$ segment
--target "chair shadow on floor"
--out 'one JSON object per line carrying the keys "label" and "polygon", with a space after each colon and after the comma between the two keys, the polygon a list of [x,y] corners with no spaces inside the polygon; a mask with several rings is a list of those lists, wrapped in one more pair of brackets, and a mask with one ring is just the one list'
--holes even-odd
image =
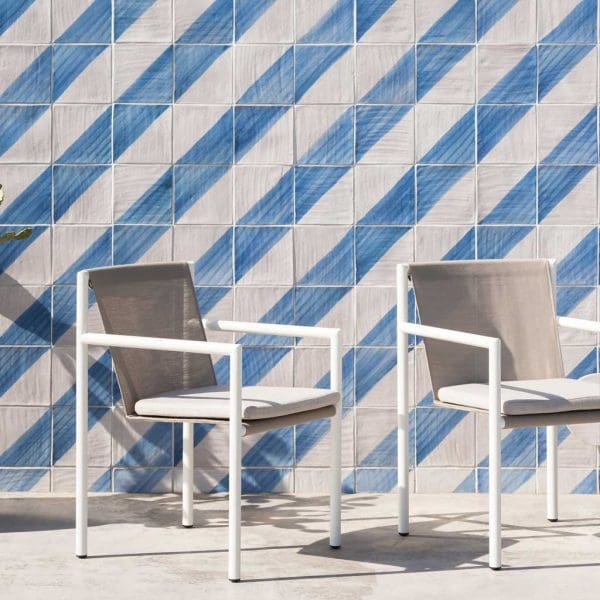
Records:
{"label": "chair shadow on floor", "polygon": [[[311,534],[312,542],[285,544],[286,534],[281,534],[282,543],[259,547],[242,546],[243,552],[284,549],[297,549],[298,554],[352,563],[358,567],[348,572],[301,574],[263,580],[310,579],[456,570],[487,569],[487,512],[483,511],[419,514],[411,524],[411,536],[401,537],[397,534],[395,514],[378,514],[374,509],[377,497],[345,496],[343,502],[344,523],[341,550],[332,550],[328,543],[328,498],[281,494],[268,496],[257,495],[243,496],[243,528],[265,526]],[[137,524],[153,528],[180,529],[181,507],[180,496],[175,494],[153,495],[117,495],[90,496],[89,523],[90,528],[122,523]],[[7,533],[74,529],[74,498],[31,496],[0,498],[0,535]],[[226,553],[227,497],[221,495],[195,496],[195,521],[198,528],[223,528],[222,546],[212,549],[90,555],[88,559],[94,559]],[[600,520],[592,517],[537,526],[503,523],[503,549],[507,548],[528,537],[557,539],[590,534],[573,532],[577,525],[600,526]],[[507,567],[507,570],[520,570],[590,566],[590,564],[554,564],[528,567]],[[245,581],[262,581],[251,577]]]}

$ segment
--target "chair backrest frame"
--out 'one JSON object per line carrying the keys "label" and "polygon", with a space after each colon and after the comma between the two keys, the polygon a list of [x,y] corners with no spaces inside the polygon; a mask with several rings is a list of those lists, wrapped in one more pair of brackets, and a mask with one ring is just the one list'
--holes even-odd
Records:
{"label": "chair backrest frame", "polygon": [[[195,293],[191,267],[188,262],[176,262],[108,267],[88,270],[89,284],[94,291],[105,332],[112,334],[207,341]],[[129,417],[135,414],[135,402],[139,399],[178,389],[186,389],[215,385],[216,378],[211,357],[206,355],[164,351],[155,351],[121,348],[110,348],[126,413]]]}
{"label": "chair backrest frame", "polygon": [[[500,338],[502,345],[502,380],[537,379],[564,377],[564,369],[556,319],[554,273],[553,263],[546,259],[528,260],[483,260],[416,263],[408,265],[408,273],[413,285],[417,310],[422,324]],[[488,372],[487,354],[485,350],[425,338],[424,344],[434,395],[444,386],[487,382]]]}

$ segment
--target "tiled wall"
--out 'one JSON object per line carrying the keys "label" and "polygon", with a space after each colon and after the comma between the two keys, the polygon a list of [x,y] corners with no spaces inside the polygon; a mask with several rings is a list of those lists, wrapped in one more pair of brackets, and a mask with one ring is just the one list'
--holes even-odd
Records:
{"label": "tiled wall", "polygon": [[[0,216],[4,227],[33,226],[30,240],[0,247],[0,490],[72,490],[74,442],[73,336],[75,272],[84,267],[147,261],[194,260],[200,306],[207,316],[344,327],[344,479],[346,491],[390,491],[395,481],[394,264],[406,260],[551,256],[559,259],[559,313],[597,318],[598,253],[598,52],[596,0],[234,0],[0,0],[0,178],[8,197]],[[90,370],[92,390],[90,415],[91,485],[94,490],[178,490],[181,428],[163,424],[133,425],[124,419],[106,351],[97,351]],[[486,490],[486,422],[478,417],[432,406],[422,348],[411,353],[414,384],[412,481],[417,492]],[[244,440],[244,489],[306,492],[326,490],[328,455],[327,423],[316,423]],[[324,385],[328,381],[326,349],[290,340],[252,338],[243,359],[246,383]],[[509,432],[504,439],[504,490],[543,491],[544,432],[528,429]],[[564,492],[598,492],[598,451],[564,428],[561,432],[561,485]],[[205,425],[196,430],[197,485],[201,490],[223,490],[226,485],[226,431]],[[597,370],[596,336],[572,332],[564,337],[566,370],[576,376]]]}

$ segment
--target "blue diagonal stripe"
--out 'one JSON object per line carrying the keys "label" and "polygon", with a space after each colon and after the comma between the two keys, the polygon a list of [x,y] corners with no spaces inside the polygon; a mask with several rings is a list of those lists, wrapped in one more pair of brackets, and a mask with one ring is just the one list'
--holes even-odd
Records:
{"label": "blue diagonal stripe", "polygon": [[598,231],[594,228],[569,252],[562,258],[557,267],[557,282],[560,286],[562,284],[585,285],[598,285],[598,279],[597,261],[598,251]]}
{"label": "blue diagonal stripe", "polygon": [[536,217],[536,168],[532,167],[498,203],[488,215],[481,220],[481,224],[490,224],[535,223]]}
{"label": "blue diagonal stripe", "polygon": [[121,37],[124,32],[149,8],[154,4],[155,0],[116,0],[115,5],[115,40]]}
{"label": "blue diagonal stripe", "polygon": [[523,57],[480,101],[481,104],[518,103],[536,103],[537,49],[534,47],[526,53]]}
{"label": "blue diagonal stripe", "polygon": [[395,0],[357,0],[357,40],[360,40],[365,34],[390,8],[394,4]]}
{"label": "blue diagonal stripe", "polygon": [[173,183],[172,169],[169,168],[139,197],[117,221],[119,225],[125,224],[146,223],[160,224],[167,223],[171,223],[171,198]]}
{"label": "blue diagonal stripe", "polygon": [[296,222],[301,221],[312,208],[349,170],[345,167],[295,167]]}
{"label": "blue diagonal stripe", "polygon": [[542,43],[596,42],[597,22],[597,0],[582,0],[567,16],[562,22],[542,39]]}
{"label": "blue diagonal stripe", "polygon": [[170,102],[172,99],[172,92],[173,74],[172,70],[173,56],[173,47],[169,45],[144,71],[121,95],[116,102]]}
{"label": "blue diagonal stripe", "polygon": [[417,221],[423,219],[429,212],[450,189],[468,173],[473,169],[469,166],[434,167],[424,166],[417,166]]}
{"label": "blue diagonal stripe", "polygon": [[367,274],[392,247],[395,244],[405,235],[411,231],[411,228],[405,227],[358,227],[356,230],[356,255],[357,267],[356,278],[359,283]]}
{"label": "blue diagonal stripe", "polygon": [[596,164],[598,160],[597,137],[597,108],[593,107],[585,116],[561,141],[542,161],[542,164]]}
{"label": "blue diagonal stripe", "polygon": [[103,52],[109,47],[106,45],[83,45],[58,45],[54,46],[54,55],[53,100],[59,99],[62,95],[81,73]]}
{"label": "blue diagonal stripe", "polygon": [[354,108],[350,107],[343,112],[336,120],[317,140],[309,149],[307,152],[298,159],[298,164],[327,164],[331,165],[336,164],[349,164],[353,162],[353,153],[354,139],[353,135],[354,125],[353,119],[354,113]]}
{"label": "blue diagonal stripe", "polygon": [[409,105],[402,105],[400,106],[358,106],[356,110],[356,160],[360,161],[367,153],[379,141],[397,124],[402,120],[411,109]]}
{"label": "blue diagonal stripe", "polygon": [[115,105],[114,112],[114,159],[119,158],[167,108],[167,105],[146,105],[142,106],[134,105]]}
{"label": "blue diagonal stripe", "polygon": [[56,41],[58,43],[104,42],[111,43],[111,23],[112,11],[111,0],[94,0]]}
{"label": "blue diagonal stripe", "polygon": [[[196,164],[231,164],[232,160],[233,146],[232,132],[233,122],[233,111],[230,107],[205,134],[198,140],[193,145],[177,162],[177,164],[195,163]],[[254,132],[258,136],[258,132]]]}
{"label": "blue diagonal stripe", "polygon": [[457,0],[450,8],[447,12],[442,15],[421,38],[420,42],[442,42],[475,41],[475,4],[474,0]]}
{"label": "blue diagonal stripe", "polygon": [[236,14],[235,18],[236,30],[236,40],[239,40],[264,14],[270,7],[274,4],[275,0],[237,0],[236,5]]}
{"label": "blue diagonal stripe", "polygon": [[294,216],[293,206],[294,184],[294,169],[288,169],[272,188],[237,221],[241,225],[266,224],[279,225],[292,224]]}
{"label": "blue diagonal stripe", "polygon": [[112,244],[112,230],[109,228],[94,242],[90,245],[78,259],[61,275],[55,280],[55,284],[61,285],[64,284],[74,284],[76,281],[76,275],[78,271],[95,267],[105,266],[111,263],[111,257],[110,253]]}
{"label": "blue diagonal stripe", "polygon": [[505,14],[517,4],[518,0],[478,0],[477,5],[477,18],[478,40],[480,40]]}
{"label": "blue diagonal stripe", "polygon": [[51,168],[47,167],[13,201],[0,212],[0,223],[5,224],[13,223],[22,224],[48,224],[51,222],[52,184],[52,177]]}
{"label": "blue diagonal stripe", "polygon": [[256,144],[277,121],[287,113],[289,106],[257,107],[249,107],[245,106],[237,109],[235,116],[235,155],[237,162]]}
{"label": "blue diagonal stripe", "polygon": [[299,41],[301,43],[314,43],[325,42],[330,43],[353,42],[354,16],[354,5],[353,0],[337,0],[333,5],[323,16]]}
{"label": "blue diagonal stripe", "polygon": [[590,166],[560,167],[542,167],[539,169],[538,186],[538,213],[540,222],[546,218],[551,211],[578,185],[594,167]]}
{"label": "blue diagonal stripe", "polygon": [[553,46],[539,45],[539,64],[538,87],[539,100],[541,100],[580,62],[593,50],[597,47],[593,45],[551,45]]}
{"label": "blue diagonal stripe", "polygon": [[511,250],[530,233],[535,229],[531,226],[514,226],[510,227],[496,226],[487,226],[479,228],[477,232],[478,238],[478,258],[482,259],[501,258],[506,257]]}
{"label": "blue diagonal stripe", "polygon": [[[111,162],[111,149],[110,145],[111,135],[111,129],[112,109],[110,106],[102,113],[56,161],[56,163],[104,163],[106,164]],[[132,132],[128,132],[127,136],[132,135]]]}
{"label": "blue diagonal stripe", "polygon": [[353,267],[354,247],[354,232],[350,229],[334,247],[328,252],[315,264],[306,273],[299,281],[299,285],[317,285],[321,284],[336,285],[352,284],[354,279]]}
{"label": "blue diagonal stripe", "polygon": [[164,226],[122,226],[116,226],[114,229],[114,264],[133,264],[140,260],[146,251],[160,238],[166,233],[170,231],[170,227]]}
{"label": "blue diagonal stripe", "polygon": [[325,72],[347,52],[350,50],[351,46],[345,45],[335,45],[331,46],[295,46],[295,99],[297,103]]}
{"label": "blue diagonal stripe", "polygon": [[415,97],[414,71],[415,65],[414,50],[412,49],[402,56],[397,62],[363,97],[360,101],[364,103],[415,103]]}
{"label": "blue diagonal stripe", "polygon": [[294,96],[293,81],[294,55],[293,48],[291,47],[278,59],[259,77],[254,82],[242,95],[238,100],[238,103],[245,104],[259,103],[263,104],[292,103]]}
{"label": "blue diagonal stripe", "polygon": [[358,222],[359,225],[377,225],[382,223],[391,224],[413,224],[415,219],[414,211],[415,203],[415,170],[412,166],[389,190]]}
{"label": "blue diagonal stripe", "polygon": [[471,45],[417,45],[417,100],[422,100],[427,93],[458,63],[475,47]]}
{"label": "blue diagonal stripe", "polygon": [[179,38],[176,42],[183,43],[226,43],[232,41],[233,31],[233,0],[215,0],[188,28]]}
{"label": "blue diagonal stripe", "polygon": [[50,93],[51,87],[50,83],[51,71],[52,49],[48,47],[10,84],[0,96],[0,102],[29,103],[47,103],[51,101]]}
{"label": "blue diagonal stripe", "polygon": [[443,135],[427,153],[421,158],[420,162],[424,163],[443,164],[471,164],[475,162],[475,109],[471,107],[450,129],[447,133]]}
{"label": "blue diagonal stripe", "polygon": [[4,154],[9,148],[15,144],[18,140],[47,110],[48,106],[0,106],[0,155]]}
{"label": "blue diagonal stripe", "polygon": [[0,35],[9,29],[25,12],[34,2],[34,0],[0,0]]}
{"label": "blue diagonal stripe", "polygon": [[54,216],[55,220],[59,220],[66,214],[69,209],[82,195],[102,174],[106,172],[109,167],[106,165],[102,166],[97,166],[71,167],[67,166],[54,168]]}
{"label": "blue diagonal stripe", "polygon": [[478,160],[481,161],[508,133],[530,110],[532,106],[526,105],[517,105],[513,106],[478,106]]}
{"label": "blue diagonal stripe", "polygon": [[220,57],[231,47],[227,45],[175,45],[175,100],[179,100],[185,93],[215,62]]}
{"label": "blue diagonal stripe", "polygon": [[266,253],[280,240],[290,231],[288,227],[264,227],[260,228],[252,227],[242,227],[237,229],[236,234],[236,245],[235,250],[236,262],[236,281],[238,281],[255,266]]}
{"label": "blue diagonal stripe", "polygon": [[175,220],[179,221],[191,207],[195,205],[213,186],[218,181],[230,171],[230,166],[215,166],[199,167],[177,166],[175,169]]}

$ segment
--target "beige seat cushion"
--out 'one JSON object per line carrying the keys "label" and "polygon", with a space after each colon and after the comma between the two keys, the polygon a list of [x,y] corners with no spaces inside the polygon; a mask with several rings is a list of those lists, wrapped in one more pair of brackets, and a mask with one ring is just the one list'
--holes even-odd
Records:
{"label": "beige seat cushion", "polygon": [[[600,382],[562,378],[512,381],[506,381],[501,383],[501,413],[505,415],[523,415],[557,413],[571,411],[600,410]],[[483,383],[473,383],[440,388],[438,392],[438,398],[441,402],[473,409],[487,410],[489,405],[489,396],[488,385]]]}
{"label": "beige seat cushion", "polygon": [[[242,420],[252,420],[274,418],[336,405],[339,399],[339,394],[330,390],[303,388],[249,386],[242,388]],[[193,418],[202,419],[228,419],[230,410],[229,399],[229,386],[218,385],[184,390],[178,390],[139,400],[135,404],[135,413],[141,416]]]}

